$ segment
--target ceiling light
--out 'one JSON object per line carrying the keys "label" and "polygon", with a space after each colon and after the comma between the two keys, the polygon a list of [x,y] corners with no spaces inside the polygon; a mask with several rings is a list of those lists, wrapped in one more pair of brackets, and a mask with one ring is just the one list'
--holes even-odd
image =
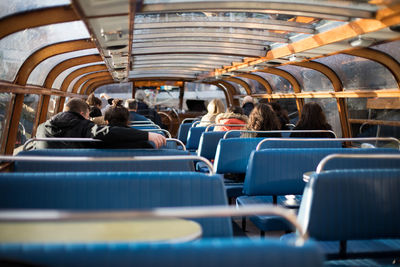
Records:
{"label": "ceiling light", "polygon": [[360,36],[358,36],[358,38],[349,42],[350,45],[354,47],[368,47],[372,45],[375,41],[375,39],[362,37]]}

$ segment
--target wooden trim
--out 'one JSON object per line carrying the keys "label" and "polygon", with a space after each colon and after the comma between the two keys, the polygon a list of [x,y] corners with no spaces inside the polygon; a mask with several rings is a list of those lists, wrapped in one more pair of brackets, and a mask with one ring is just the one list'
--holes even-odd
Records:
{"label": "wooden trim", "polygon": [[80,86],[87,81],[92,78],[98,77],[101,76],[105,76],[107,72],[108,74],[109,75],[108,71],[100,71],[98,72],[92,73],[85,75],[76,81],[74,85],[73,86],[72,92],[74,93],[78,93],[78,94],[82,95],[81,91],[78,92]]}
{"label": "wooden trim", "polygon": [[221,89],[224,93],[226,99],[227,107],[233,106],[232,105],[233,101],[232,101],[230,93],[227,91],[229,90],[217,82],[210,82],[209,84],[216,86]]}
{"label": "wooden trim", "polygon": [[93,54],[95,55],[90,55],[77,57],[73,58],[63,61],[58,64],[48,73],[44,83],[44,87],[48,88],[52,88],[54,82],[58,75],[60,74],[67,69],[78,65],[81,65],[89,63],[98,62],[103,62],[101,56],[97,54]]}
{"label": "wooden trim", "polygon": [[221,80],[228,81],[241,85],[245,90],[248,95],[252,95],[251,88],[248,83],[238,78],[230,77],[226,77],[228,78],[224,78]]}
{"label": "wooden trim", "polygon": [[74,51],[92,48],[96,48],[93,43],[90,39],[81,39],[79,40],[67,41],[48,45],[36,51],[27,58],[22,65],[19,70],[14,81],[14,83],[25,86],[30,74],[36,66],[46,59],[51,57],[57,55]]}
{"label": "wooden trim", "polygon": [[94,65],[81,68],[77,69],[69,74],[64,80],[60,88],[61,91],[67,91],[68,88],[72,81],[79,76],[85,74],[87,74],[99,71],[107,71],[107,69],[106,65],[102,64],[98,64],[100,65]]}
{"label": "wooden trim", "polygon": [[394,77],[397,83],[399,88],[400,88],[400,64],[391,56],[386,53],[383,52],[378,50],[367,48],[364,48],[360,49],[356,49],[344,52],[342,53],[346,54],[359,57],[365,58],[379,63],[386,67],[392,74]]}
{"label": "wooden trim", "polygon": [[0,40],[5,37],[13,33],[23,30],[36,27],[54,24],[56,23],[69,22],[79,20],[79,18],[69,4],[64,6],[52,7],[35,10],[19,13],[13,14],[0,19]]}
{"label": "wooden trim", "polygon": [[242,68],[251,66],[272,60],[278,58],[289,56],[293,54],[320,47],[325,45],[334,43],[357,37],[359,35],[378,31],[393,25],[400,24],[400,4],[396,4],[378,11],[376,15],[376,19],[361,19],[355,20],[341,26],[335,28],[298,41],[287,45],[270,50],[265,57],[249,60],[242,64],[224,69],[217,69],[213,72],[200,76],[199,79],[217,76],[227,72],[235,71]]}
{"label": "wooden trim", "polygon": [[269,82],[262,77],[258,75],[251,73],[253,74],[248,73],[245,73],[241,74],[235,75],[235,77],[241,77],[251,79],[256,81],[260,83],[265,89],[268,94],[272,94],[273,93],[272,88]]}
{"label": "wooden trim", "polygon": [[4,82],[0,82],[0,92],[4,92],[18,94],[25,94],[30,93],[28,94],[49,95],[53,95],[67,97],[78,97],[82,98],[82,96],[78,94],[63,92],[59,90],[46,88],[44,87],[29,85],[24,85],[26,86],[21,85]]}
{"label": "wooden trim", "polygon": [[[106,76],[102,77],[99,77],[88,80],[82,87],[81,93],[83,89],[84,89],[84,90],[82,94],[87,95],[88,95],[95,90],[98,83],[103,82],[111,83],[115,83],[115,82],[111,76]],[[86,87],[85,90],[84,87],[85,87]]]}
{"label": "wooden trim", "polygon": [[41,102],[38,108],[38,112],[35,118],[35,121],[33,129],[32,136],[35,136],[38,125],[46,121],[47,117],[48,108],[50,100],[50,95],[42,95],[40,98],[40,102]]}
{"label": "wooden trim", "polygon": [[382,125],[389,126],[400,127],[400,122],[398,121],[393,121],[379,120],[361,119],[349,119],[349,122],[352,124],[362,124],[377,125]]}
{"label": "wooden trim", "polygon": [[13,102],[10,108],[12,109],[9,124],[8,131],[5,136],[7,137],[5,145],[5,154],[10,154],[12,156],[17,137],[18,129],[18,128],[22,111],[23,104],[24,100],[24,94],[16,94]]}
{"label": "wooden trim", "polygon": [[104,80],[98,80],[98,81],[93,83],[90,87],[90,92],[87,93],[87,95],[91,94],[93,92],[98,88],[104,85],[116,83],[115,82],[113,79],[106,80],[108,79]]}

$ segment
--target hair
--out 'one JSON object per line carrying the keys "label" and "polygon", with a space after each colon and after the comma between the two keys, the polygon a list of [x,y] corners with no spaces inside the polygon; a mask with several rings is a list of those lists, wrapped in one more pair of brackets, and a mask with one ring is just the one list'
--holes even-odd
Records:
{"label": "hair", "polygon": [[98,98],[94,96],[94,93],[91,93],[88,97],[86,101],[86,103],[90,106],[100,106],[102,105],[102,101]]}
{"label": "hair", "polygon": [[228,108],[227,111],[229,113],[234,113],[244,115],[244,113],[243,108],[236,106],[232,106]]}
{"label": "hair", "polygon": [[216,98],[217,99],[214,99],[208,104],[207,109],[209,114],[219,114],[224,112],[225,111],[225,107],[222,101],[221,100]]}
{"label": "hair", "polygon": [[277,102],[274,102],[270,103],[271,106],[275,112],[278,118],[283,118],[281,119],[287,123],[289,123],[289,119],[288,115],[287,110],[281,108],[281,105]]}
{"label": "hair", "polygon": [[309,129],[311,130],[316,129],[314,130],[326,129],[328,125],[325,115],[321,107],[318,103],[312,102],[311,102],[304,104],[301,114],[300,118],[296,126],[296,127],[300,127],[303,129]]}
{"label": "hair", "polygon": [[64,110],[66,111],[78,113],[79,114],[83,112],[84,113],[89,112],[89,106],[83,99],[79,98],[72,98],[67,102]]}
{"label": "hair", "polygon": [[247,103],[253,103],[254,105],[254,101],[253,97],[252,97],[248,95],[243,98],[243,102],[242,105],[246,104]]}
{"label": "hair", "polygon": [[140,101],[144,101],[146,97],[146,95],[144,91],[142,90],[136,90],[135,97],[136,100]]}
{"label": "hair", "polygon": [[137,100],[133,99],[128,99],[127,101],[126,99],[125,106],[125,107],[129,109],[130,110],[136,110],[138,106],[138,104]]}
{"label": "hair", "polygon": [[246,128],[248,130],[262,131],[275,130],[279,130],[280,128],[280,122],[272,108],[269,104],[257,104],[252,111],[249,116],[249,119]]}
{"label": "hair", "polygon": [[115,98],[117,99],[113,99],[112,105],[107,109],[104,116],[104,120],[108,121],[108,124],[118,126],[127,126],[129,121],[129,113],[128,109],[122,106],[122,100]]}

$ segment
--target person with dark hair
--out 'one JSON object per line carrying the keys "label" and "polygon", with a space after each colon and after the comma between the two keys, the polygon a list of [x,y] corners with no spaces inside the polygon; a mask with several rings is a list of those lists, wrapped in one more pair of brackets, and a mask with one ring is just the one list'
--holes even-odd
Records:
{"label": "person with dark hair", "polygon": [[102,115],[101,109],[102,103],[102,101],[98,98],[94,96],[94,93],[91,93],[88,97],[86,101],[86,102],[89,106],[89,117],[93,118],[96,117],[101,117]]}
{"label": "person with dark hair", "polygon": [[[215,122],[218,124],[232,125],[234,124],[243,125],[247,124],[248,117],[243,113],[243,109],[240,107],[238,107],[233,106],[228,108],[226,113],[221,113],[216,117]],[[245,128],[242,126],[215,126],[213,131],[224,131],[235,130],[239,130]]]}
{"label": "person with dark hair", "polygon": [[281,108],[280,104],[277,102],[273,102],[269,104],[271,105],[271,106],[275,112],[280,122],[280,129],[283,130],[289,130],[289,127],[286,125],[290,123],[288,115],[287,110]]}
{"label": "person with dark hair", "polygon": [[254,99],[250,96],[245,96],[242,103],[242,107],[245,115],[248,116],[249,116],[255,105],[254,103]]}
{"label": "person with dark hair", "polygon": [[[325,115],[321,107],[318,103],[313,102],[309,102],[303,106],[300,118],[293,130],[332,130],[331,124],[327,123]],[[331,133],[327,132],[315,133],[299,133],[293,132],[289,137],[298,137],[321,138],[334,138],[335,136]]]}
{"label": "person with dark hair", "polygon": [[125,107],[128,109],[130,114],[129,119],[131,121],[151,121],[148,119],[144,116],[136,112],[138,108],[138,101],[134,99],[127,99],[125,103]]}
{"label": "person with dark hair", "polygon": [[160,116],[155,109],[150,107],[146,100],[146,93],[142,90],[136,90],[135,97],[136,102],[137,100],[137,106],[136,113],[144,116],[152,121],[159,126],[164,129],[168,129],[167,128],[162,122],[162,120]]}
{"label": "person with dark hair", "polygon": [[[94,138],[104,141],[100,144],[109,147],[117,147],[122,145],[120,144],[138,144],[139,148],[145,141],[152,141],[157,148],[165,145],[166,140],[164,136],[154,133],[142,131],[118,125],[112,126],[100,126],[89,120],[89,106],[85,101],[79,98],[73,98],[68,101],[63,112],[59,113],[38,126],[36,137],[40,138],[57,137],[88,138]],[[85,142],[47,142],[39,141],[35,143],[35,148],[81,148],[94,147],[93,143]]]}
{"label": "person with dark hair", "polygon": [[[254,131],[265,131],[280,130],[280,123],[278,118],[272,108],[269,104],[257,104],[254,108],[250,114],[248,122],[245,130]],[[246,132],[241,135],[241,137],[281,137],[281,133],[246,133]]]}

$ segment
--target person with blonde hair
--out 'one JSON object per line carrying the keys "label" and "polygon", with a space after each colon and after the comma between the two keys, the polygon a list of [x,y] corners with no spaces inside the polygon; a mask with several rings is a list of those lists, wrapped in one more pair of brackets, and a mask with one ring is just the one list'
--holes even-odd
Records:
{"label": "person with blonde hair", "polygon": [[220,99],[215,98],[208,104],[207,109],[208,112],[202,117],[201,121],[198,126],[205,126],[212,123],[215,123],[215,120],[218,114],[226,112],[225,111],[225,107],[223,103]]}

